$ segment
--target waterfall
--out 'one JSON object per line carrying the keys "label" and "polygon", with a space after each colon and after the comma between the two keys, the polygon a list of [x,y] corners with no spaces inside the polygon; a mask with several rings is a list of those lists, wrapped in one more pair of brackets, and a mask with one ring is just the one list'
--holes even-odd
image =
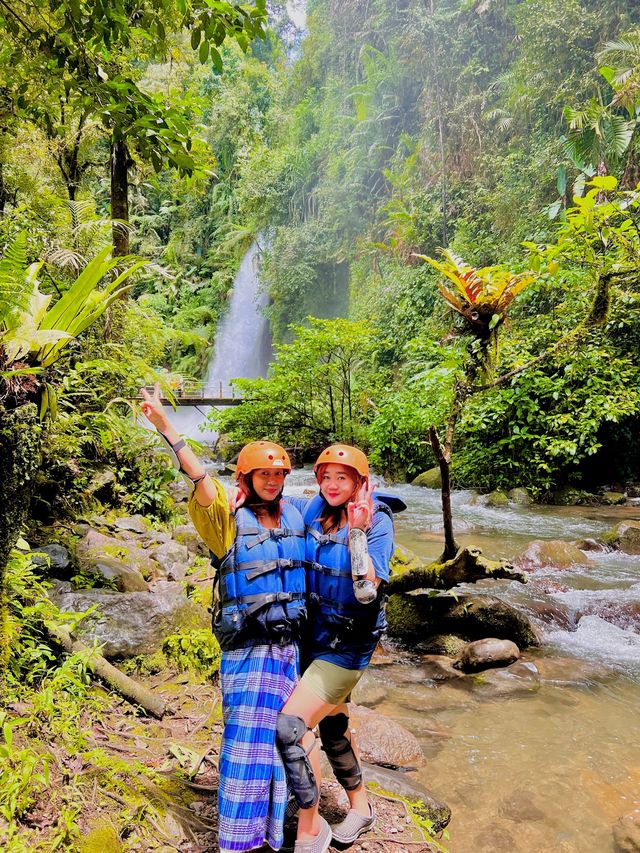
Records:
{"label": "waterfall", "polygon": [[[260,291],[260,284],[257,271],[259,248],[256,241],[249,249],[242,260],[234,281],[229,307],[225,315],[221,318],[216,335],[213,354],[210,360],[206,374],[205,385],[213,389],[214,396],[231,397],[231,380],[235,378],[254,378],[265,375],[272,356],[271,338],[269,324],[264,312],[267,302],[267,295]],[[199,430],[212,406],[178,406],[175,411],[170,407],[166,407],[172,422],[181,434],[206,444],[214,444],[218,433]]]}
{"label": "waterfall", "polygon": [[264,312],[267,302],[266,293],[260,292],[257,268],[259,248],[255,242],[244,256],[235,279],[228,312],[221,320],[215,340],[214,351],[207,370],[206,385],[213,385],[217,392],[222,391],[221,397],[231,395],[230,380],[234,378],[254,378],[265,375],[272,354],[269,324]]}

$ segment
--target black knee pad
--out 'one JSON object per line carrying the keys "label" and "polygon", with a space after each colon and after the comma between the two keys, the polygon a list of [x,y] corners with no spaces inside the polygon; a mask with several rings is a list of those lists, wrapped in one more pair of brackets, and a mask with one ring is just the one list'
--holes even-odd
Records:
{"label": "black knee pad", "polygon": [[306,809],[310,808],[318,802],[319,796],[319,789],[306,751],[301,742],[308,728],[303,719],[294,715],[282,713],[278,714],[276,725],[276,744],[280,752],[289,784],[299,806]]}
{"label": "black knee pad", "polygon": [[349,719],[346,714],[342,713],[326,717],[319,723],[319,728],[322,745],[333,770],[336,779],[347,791],[357,789],[362,783],[362,771],[347,733],[349,726]]}

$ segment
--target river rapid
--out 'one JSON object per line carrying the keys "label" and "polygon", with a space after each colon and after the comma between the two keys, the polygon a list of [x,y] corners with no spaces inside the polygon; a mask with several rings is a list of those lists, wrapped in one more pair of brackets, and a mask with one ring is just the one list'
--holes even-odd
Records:
{"label": "river rapid", "polygon": [[[484,582],[468,589],[496,595],[526,611],[541,635],[542,647],[524,652],[524,661],[533,663],[540,675],[521,689],[503,691],[480,680],[464,687],[452,682],[434,683],[422,669],[419,655],[406,651],[402,663],[372,665],[368,678],[385,690],[377,709],[401,722],[419,738],[428,762],[416,775],[433,796],[449,805],[453,814],[445,847],[453,853],[612,853],[614,848],[611,826],[640,806],[640,558],[616,553],[588,553],[584,565],[561,571],[546,569],[534,573],[528,586],[506,581]],[[472,504],[473,494],[459,491],[452,497],[457,542],[481,547],[485,556],[515,558],[533,539],[558,539],[571,542],[586,537],[597,538],[621,518],[640,518],[640,507],[512,507],[497,509]],[[392,488],[408,503],[408,510],[396,518],[397,541],[426,559],[437,558],[442,546],[439,492],[405,485]],[[308,472],[293,472],[286,491],[298,495],[316,485]]]}

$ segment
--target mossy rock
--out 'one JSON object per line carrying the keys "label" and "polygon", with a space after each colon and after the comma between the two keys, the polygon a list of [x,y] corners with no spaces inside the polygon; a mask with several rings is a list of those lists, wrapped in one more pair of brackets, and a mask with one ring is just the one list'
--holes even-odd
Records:
{"label": "mossy rock", "polygon": [[108,821],[103,819],[95,822],[91,828],[85,833],[79,841],[78,848],[79,853],[121,853],[123,847],[117,832],[114,826]]}
{"label": "mossy rock", "polygon": [[528,491],[524,488],[517,487],[508,491],[507,495],[510,502],[519,506],[529,506],[534,502]]}
{"label": "mossy rock", "polygon": [[611,491],[608,491],[603,494],[601,498],[601,502],[605,505],[613,506],[625,504],[626,502],[626,497],[624,493]]}
{"label": "mossy rock", "polygon": [[423,653],[434,655],[444,655],[449,657],[456,658],[461,654],[468,644],[466,640],[454,634],[436,634],[419,643],[419,651]]}
{"label": "mossy rock", "polygon": [[417,486],[434,489],[442,489],[442,482],[441,473],[439,467],[434,467],[420,474],[413,480],[411,484]]}
{"label": "mossy rock", "polygon": [[640,555],[640,520],[627,519],[622,521],[617,524],[602,537],[602,541],[606,544],[623,552],[630,555]]}
{"label": "mossy rock", "polygon": [[412,570],[424,567],[425,563],[415,554],[402,546],[397,545],[391,559],[390,564],[391,571],[394,576],[400,575]]}
{"label": "mossy rock", "polygon": [[506,493],[502,489],[498,489],[491,492],[486,496],[485,505],[493,508],[509,506],[509,499]]}
{"label": "mossy rock", "polygon": [[566,506],[592,504],[599,502],[596,496],[589,492],[572,486],[566,486],[554,492],[551,496],[551,501],[553,504]]}
{"label": "mossy rock", "polygon": [[390,596],[387,607],[388,635],[412,645],[428,642],[431,637],[446,634],[453,634],[469,641],[489,637],[512,640],[520,649],[539,644],[536,634],[527,617],[511,606],[497,598],[487,595],[432,595],[420,593],[416,594],[395,594]]}

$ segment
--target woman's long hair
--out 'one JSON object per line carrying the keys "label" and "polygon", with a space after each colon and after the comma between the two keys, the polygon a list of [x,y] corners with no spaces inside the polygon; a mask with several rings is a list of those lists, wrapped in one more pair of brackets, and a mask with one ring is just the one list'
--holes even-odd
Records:
{"label": "woman's long hair", "polygon": [[[324,534],[331,534],[336,532],[343,527],[347,520],[347,511],[346,507],[348,502],[354,499],[365,479],[351,466],[346,466],[353,472],[354,488],[352,493],[345,503],[335,507],[331,506],[325,500],[325,506],[318,520],[320,523]],[[318,483],[321,484],[324,472],[328,463],[318,465],[317,472]]]}
{"label": "woman's long hair", "polygon": [[266,501],[259,497],[253,487],[253,471],[246,474],[240,474],[237,480],[237,484],[243,490],[247,496],[242,506],[246,507],[252,510],[259,522],[263,525],[266,519],[272,522],[275,526],[279,526],[281,517],[281,508],[282,490],[272,501]]}

